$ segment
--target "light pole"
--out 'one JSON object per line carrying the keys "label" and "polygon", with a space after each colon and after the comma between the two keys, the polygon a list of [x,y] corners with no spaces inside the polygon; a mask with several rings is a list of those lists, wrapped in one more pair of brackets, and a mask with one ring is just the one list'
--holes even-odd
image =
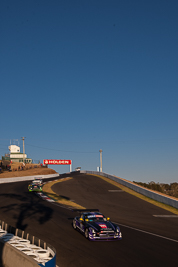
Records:
{"label": "light pole", "polygon": [[70,168],[70,172],[72,172],[72,159],[71,161]]}
{"label": "light pole", "polygon": [[24,161],[25,158],[25,147],[24,143],[25,137],[22,137],[23,143],[23,163],[25,160]]}
{"label": "light pole", "polygon": [[100,172],[102,172],[102,149],[99,150],[100,154]]}

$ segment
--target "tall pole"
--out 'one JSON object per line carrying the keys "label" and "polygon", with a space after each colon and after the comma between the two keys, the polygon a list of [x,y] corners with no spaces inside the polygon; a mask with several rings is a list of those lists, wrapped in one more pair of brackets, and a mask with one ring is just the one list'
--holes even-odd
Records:
{"label": "tall pole", "polygon": [[70,168],[70,172],[72,172],[72,159],[71,161]]}
{"label": "tall pole", "polygon": [[24,143],[25,137],[22,137],[23,143],[23,163],[25,160],[25,147]]}
{"label": "tall pole", "polygon": [[100,172],[102,172],[102,149],[99,150],[100,154]]}

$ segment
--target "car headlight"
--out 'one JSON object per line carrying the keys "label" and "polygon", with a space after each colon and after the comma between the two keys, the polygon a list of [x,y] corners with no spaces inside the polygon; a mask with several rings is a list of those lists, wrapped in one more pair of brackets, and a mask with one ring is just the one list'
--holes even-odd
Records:
{"label": "car headlight", "polygon": [[118,226],[116,229],[117,234],[118,233],[120,232],[120,228]]}
{"label": "car headlight", "polygon": [[96,232],[92,227],[91,229],[92,233],[96,233]]}
{"label": "car headlight", "polygon": [[92,228],[90,228],[90,230],[94,238],[96,235],[96,231]]}

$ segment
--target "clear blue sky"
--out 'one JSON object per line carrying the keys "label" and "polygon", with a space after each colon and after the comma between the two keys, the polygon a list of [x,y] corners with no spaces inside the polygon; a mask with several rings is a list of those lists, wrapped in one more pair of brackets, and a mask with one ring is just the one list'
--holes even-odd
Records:
{"label": "clear blue sky", "polygon": [[[22,145],[21,136],[25,137],[25,149],[28,156],[36,160],[51,159],[73,159],[73,169],[79,165],[85,170],[96,170],[99,165],[99,150],[103,149],[103,171],[133,181],[154,182],[178,182],[178,21],[178,0],[172,0],[37,0],[26,1],[22,0],[2,0],[0,4],[0,59],[0,104],[1,110],[0,129],[0,155],[4,155],[8,150],[10,139],[19,139],[22,152]],[[55,169],[61,173],[69,171],[69,166],[60,166]]]}

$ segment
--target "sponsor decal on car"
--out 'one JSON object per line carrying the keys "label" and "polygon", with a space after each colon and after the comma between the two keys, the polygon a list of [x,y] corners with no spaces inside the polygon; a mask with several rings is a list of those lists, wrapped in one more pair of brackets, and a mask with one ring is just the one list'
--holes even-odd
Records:
{"label": "sponsor decal on car", "polygon": [[102,228],[106,228],[108,227],[104,224],[97,224]]}
{"label": "sponsor decal on car", "polygon": [[103,215],[88,215],[87,218],[103,218]]}

